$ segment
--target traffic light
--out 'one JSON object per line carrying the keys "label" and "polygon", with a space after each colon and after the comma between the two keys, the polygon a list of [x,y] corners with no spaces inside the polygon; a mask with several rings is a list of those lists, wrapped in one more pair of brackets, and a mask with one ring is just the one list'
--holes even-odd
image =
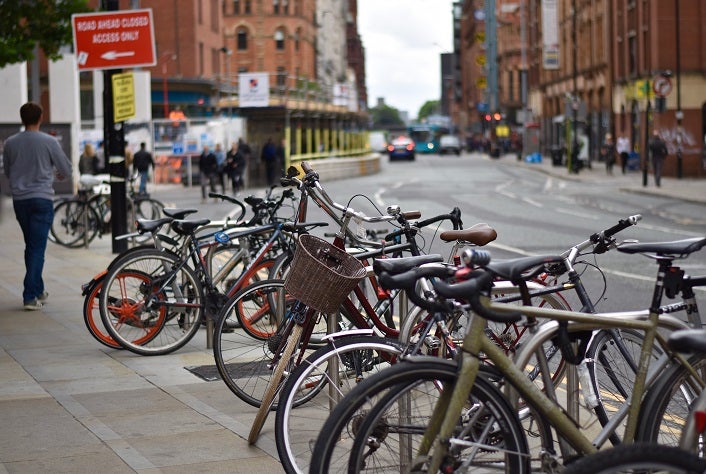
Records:
{"label": "traffic light", "polygon": [[497,112],[493,114],[493,119],[496,121],[500,121],[502,119],[502,115],[498,112]]}
{"label": "traffic light", "polygon": [[490,122],[492,118],[490,114],[486,114],[485,116],[485,120],[486,122]]}

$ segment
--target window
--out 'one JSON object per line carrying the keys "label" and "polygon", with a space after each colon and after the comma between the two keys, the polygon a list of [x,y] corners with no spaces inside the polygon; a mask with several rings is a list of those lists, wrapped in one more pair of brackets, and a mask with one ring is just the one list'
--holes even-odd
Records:
{"label": "window", "polygon": [[275,42],[277,51],[278,50],[284,50],[285,48],[285,36],[282,30],[277,30],[274,35]]}
{"label": "window", "polygon": [[273,0],[273,10],[274,14],[279,14],[280,12],[280,7],[279,0]]}
{"label": "window", "polygon": [[238,14],[240,14],[241,10],[241,1],[239,0],[234,0],[232,1],[233,9],[233,13],[237,15]]}
{"label": "window", "polygon": [[244,13],[247,14],[251,14],[251,0],[244,0]]}
{"label": "window", "polygon": [[301,29],[297,29],[294,39],[295,43],[295,50],[298,51],[299,51],[300,47],[300,43]]}
{"label": "window", "polygon": [[204,75],[204,44],[199,42],[198,47],[198,53],[199,75],[202,76]]}
{"label": "window", "polygon": [[198,0],[197,7],[197,18],[198,24],[203,24],[203,7],[202,0]]}
{"label": "window", "polygon": [[287,0],[281,0],[284,14],[287,15],[289,14],[289,1]]}
{"label": "window", "polygon": [[210,0],[210,15],[211,27],[212,31],[217,32],[219,31],[219,19],[218,0]]}
{"label": "window", "polygon": [[286,71],[284,67],[278,67],[277,70],[276,84],[280,87],[284,87],[286,84],[286,80],[287,76]]}
{"label": "window", "polygon": [[248,46],[247,42],[248,44],[247,32],[246,28],[241,27],[237,31],[237,49],[240,50],[247,50]]}
{"label": "window", "polygon": [[630,76],[637,76],[637,62],[638,58],[637,45],[637,39],[634,34],[629,36],[628,41],[628,72]]}
{"label": "window", "polygon": [[248,68],[242,66],[238,68],[238,73],[246,73],[248,72]]}

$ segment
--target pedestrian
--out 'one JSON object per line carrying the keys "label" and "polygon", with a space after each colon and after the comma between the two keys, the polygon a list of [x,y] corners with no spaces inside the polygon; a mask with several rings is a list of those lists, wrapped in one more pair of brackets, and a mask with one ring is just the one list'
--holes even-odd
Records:
{"label": "pedestrian", "polygon": [[648,144],[648,147],[650,152],[655,183],[657,187],[661,187],[661,178],[664,162],[668,154],[668,152],[666,144],[660,135],[658,130],[654,130],[653,135]]}
{"label": "pedestrian", "polygon": [[602,158],[605,162],[607,174],[612,175],[613,173],[613,167],[616,161],[617,151],[610,132],[605,135],[605,140],[601,148],[600,152]]}
{"label": "pedestrian", "polygon": [[218,167],[216,157],[214,153],[210,151],[210,147],[204,144],[202,153],[199,159],[199,163],[200,181],[202,193],[202,203],[207,202],[207,198],[206,187],[209,186],[211,192],[216,192],[215,184],[217,179]]}
{"label": "pedestrian", "polygon": [[93,145],[89,142],[85,142],[83,152],[79,158],[79,170],[80,174],[87,174],[94,175],[98,174],[99,170],[99,159],[95,151]]}
{"label": "pedestrian", "polygon": [[226,156],[222,148],[220,143],[216,143],[214,151],[214,154],[216,158],[218,169],[217,174],[217,178],[221,186],[222,192],[225,195],[225,177],[226,171],[225,167],[226,163]]}
{"label": "pedestrian", "polygon": [[616,144],[616,150],[620,157],[621,162],[622,174],[626,174],[630,150],[630,140],[626,135],[622,135],[618,137]]}
{"label": "pedestrian", "polygon": [[272,139],[268,138],[262,150],[261,157],[261,161],[265,163],[267,185],[272,187],[275,183],[275,178],[277,167],[277,148]]}
{"label": "pedestrian", "polygon": [[138,189],[139,194],[146,194],[146,188],[149,177],[149,173],[150,167],[154,168],[155,165],[152,154],[146,150],[146,143],[141,141],[139,151],[134,154],[133,161],[133,165],[140,177],[139,190]]}
{"label": "pedestrian", "polygon": [[236,194],[244,189],[244,183],[243,176],[247,165],[247,161],[244,154],[240,151],[238,142],[233,142],[230,149],[227,154],[226,159],[226,166],[230,180],[231,180],[233,194]]}
{"label": "pedestrian", "polygon": [[53,183],[55,178],[63,180],[71,176],[72,172],[71,162],[64,152],[56,139],[49,135],[39,131],[43,116],[43,109],[38,103],[28,102],[20,107],[20,118],[26,130],[12,136],[5,141],[3,166],[5,175],[9,180],[13,201],[14,212],[23,234],[25,244],[24,257],[26,272],[23,284],[23,305],[25,310],[40,310],[48,296],[42,276],[49,231],[53,220]]}

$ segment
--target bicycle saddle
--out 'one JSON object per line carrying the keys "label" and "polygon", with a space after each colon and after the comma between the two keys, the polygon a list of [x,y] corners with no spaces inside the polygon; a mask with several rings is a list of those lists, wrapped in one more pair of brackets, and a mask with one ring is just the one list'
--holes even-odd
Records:
{"label": "bicycle saddle", "polygon": [[175,232],[181,235],[190,235],[199,227],[210,223],[210,219],[200,219],[196,220],[176,220],[172,222],[172,227]]}
{"label": "bicycle saddle", "polygon": [[484,267],[496,276],[502,279],[508,280],[514,283],[520,280],[524,280],[532,277],[544,271],[545,265],[563,262],[565,260],[560,256],[535,256],[525,257],[503,261],[493,261]]}
{"label": "bicycle saddle", "polygon": [[668,242],[642,243],[635,243],[623,244],[616,249],[621,252],[630,254],[643,253],[652,253],[658,256],[681,258],[699,250],[706,245],[706,237],[698,237]]}
{"label": "bicycle saddle", "polygon": [[376,274],[383,272],[394,275],[400,274],[426,263],[432,263],[443,262],[442,256],[437,254],[430,255],[426,255],[405,257],[395,258],[375,259],[373,263],[373,269]]}
{"label": "bicycle saddle", "polygon": [[478,223],[466,229],[444,231],[440,235],[441,240],[448,242],[458,240],[466,241],[474,244],[478,246],[483,246],[493,241],[497,238],[497,233],[494,228],[485,223]]}
{"label": "bicycle saddle", "polygon": [[174,219],[184,219],[188,215],[198,212],[198,210],[190,208],[189,209],[183,208],[163,208],[163,213],[168,216]]}
{"label": "bicycle saddle", "polygon": [[670,348],[678,352],[687,353],[706,354],[706,330],[700,329],[686,329],[672,333],[668,339],[668,344]]}
{"label": "bicycle saddle", "polygon": [[153,220],[141,219],[137,219],[137,230],[141,233],[150,232],[150,233],[158,229],[164,225],[175,220],[171,217],[166,217],[158,219]]}

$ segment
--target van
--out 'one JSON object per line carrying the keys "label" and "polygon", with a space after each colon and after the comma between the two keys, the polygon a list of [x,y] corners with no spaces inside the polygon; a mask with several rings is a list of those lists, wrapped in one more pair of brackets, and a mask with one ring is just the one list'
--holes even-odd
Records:
{"label": "van", "polygon": [[370,147],[373,152],[381,153],[385,153],[387,150],[387,140],[385,132],[379,131],[373,131],[369,133],[369,141]]}

